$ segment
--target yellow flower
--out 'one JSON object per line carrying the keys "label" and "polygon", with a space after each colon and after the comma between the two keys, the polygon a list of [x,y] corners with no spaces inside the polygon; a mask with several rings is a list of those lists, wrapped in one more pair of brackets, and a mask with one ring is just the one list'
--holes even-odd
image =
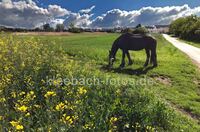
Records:
{"label": "yellow flower", "polygon": [[14,98],[16,98],[16,92],[11,92],[11,96]]}
{"label": "yellow flower", "polygon": [[0,121],[3,120],[3,116],[0,116]]}
{"label": "yellow flower", "polygon": [[9,123],[14,127],[18,125],[19,123],[20,122],[12,121]]}
{"label": "yellow flower", "polygon": [[70,125],[73,124],[73,118],[72,120],[71,116],[68,116],[65,118],[69,125],[70,123]]}
{"label": "yellow flower", "polygon": [[87,91],[84,87],[80,87],[78,90],[78,93],[81,95],[87,93]]}
{"label": "yellow flower", "polygon": [[74,123],[74,119],[75,120],[79,117],[77,116],[68,116],[65,114],[63,114],[63,116],[61,120],[62,121],[65,123],[70,124],[68,125],[72,125]]}
{"label": "yellow flower", "polygon": [[51,96],[54,97],[52,96],[56,96],[56,93],[52,91],[49,91],[43,96],[47,98]]}
{"label": "yellow flower", "polygon": [[61,104],[60,102],[57,106],[56,104],[56,110],[59,111],[64,109],[65,108],[65,104],[61,102]]}
{"label": "yellow flower", "polygon": [[26,116],[30,116],[30,115],[29,111],[25,116],[28,117]]}
{"label": "yellow flower", "polygon": [[119,119],[115,117],[111,117],[110,122],[112,124],[114,123]]}
{"label": "yellow flower", "polygon": [[28,108],[29,107],[27,107],[23,105],[24,106],[19,107],[18,110],[22,112],[26,112]]}
{"label": "yellow flower", "polygon": [[27,94],[23,91],[19,93],[20,96],[23,95]]}
{"label": "yellow flower", "polygon": [[6,99],[4,98],[0,98],[0,101],[1,103],[6,101]]}
{"label": "yellow flower", "polygon": [[16,128],[18,130],[23,130],[24,127],[21,125],[17,125]]}
{"label": "yellow flower", "polygon": [[10,124],[14,127],[15,127],[16,130],[23,130],[24,129],[23,125],[20,125],[20,123],[15,121],[11,121]]}

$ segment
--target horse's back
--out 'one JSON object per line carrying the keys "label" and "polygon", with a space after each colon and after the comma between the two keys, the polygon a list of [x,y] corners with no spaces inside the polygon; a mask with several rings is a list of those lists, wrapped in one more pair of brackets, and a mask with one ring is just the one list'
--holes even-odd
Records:
{"label": "horse's back", "polygon": [[122,34],[118,40],[119,44],[119,46],[121,49],[134,50],[140,50],[148,48],[148,49],[152,47],[156,43],[154,38],[150,36],[142,35],[138,34],[124,33],[126,34]]}

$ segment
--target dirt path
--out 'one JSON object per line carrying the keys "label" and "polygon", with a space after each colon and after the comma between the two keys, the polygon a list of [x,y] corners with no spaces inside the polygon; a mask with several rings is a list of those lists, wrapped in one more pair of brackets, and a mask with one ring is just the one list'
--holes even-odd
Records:
{"label": "dirt path", "polygon": [[195,63],[200,69],[200,48],[195,47],[188,44],[180,41],[175,38],[172,37],[166,34],[163,34],[164,38],[171,43],[176,47],[182,51],[183,52],[187,54]]}

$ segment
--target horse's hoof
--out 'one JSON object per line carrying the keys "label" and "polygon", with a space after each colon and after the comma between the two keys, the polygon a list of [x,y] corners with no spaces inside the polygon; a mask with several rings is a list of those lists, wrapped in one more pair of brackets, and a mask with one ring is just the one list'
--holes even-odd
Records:
{"label": "horse's hoof", "polygon": [[124,65],[120,65],[119,68],[121,71],[125,66]]}
{"label": "horse's hoof", "polygon": [[157,67],[158,65],[157,64],[153,64],[153,67]]}

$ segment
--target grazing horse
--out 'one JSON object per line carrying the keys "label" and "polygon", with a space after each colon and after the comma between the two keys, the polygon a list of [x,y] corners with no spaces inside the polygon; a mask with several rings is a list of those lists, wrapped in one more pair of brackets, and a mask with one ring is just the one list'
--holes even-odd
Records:
{"label": "grazing horse", "polygon": [[109,67],[111,68],[115,60],[116,52],[117,54],[118,49],[121,49],[123,53],[122,56],[122,61],[120,67],[121,68],[123,68],[125,65],[125,55],[127,55],[129,61],[129,65],[132,65],[133,63],[133,61],[131,59],[129,52],[129,50],[139,51],[140,50],[145,49],[147,58],[146,59],[146,63],[145,61],[144,67],[148,66],[149,62],[149,58],[150,60],[150,62],[153,63],[153,67],[156,67],[157,65],[157,57],[156,50],[157,42],[153,37],[145,35],[135,35],[130,33],[127,33],[123,34],[118,38],[113,43],[111,51],[109,51]]}

